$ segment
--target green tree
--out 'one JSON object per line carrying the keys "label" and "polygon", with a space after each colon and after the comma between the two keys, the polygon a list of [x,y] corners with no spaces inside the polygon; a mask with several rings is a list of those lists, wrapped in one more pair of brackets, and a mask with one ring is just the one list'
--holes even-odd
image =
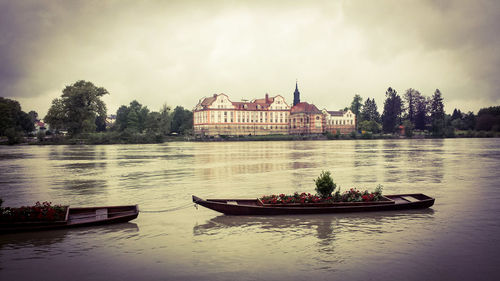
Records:
{"label": "green tree", "polygon": [[34,123],[39,120],[38,117],[38,113],[36,111],[32,110],[29,113],[28,111],[28,116],[29,116],[32,123]]}
{"label": "green tree", "polygon": [[63,100],[59,98],[56,98],[52,100],[52,104],[48,111],[47,115],[45,116],[44,121],[51,125],[50,126],[51,130],[61,130],[66,129],[65,127],[65,123],[68,117],[66,113],[66,111],[64,107]]}
{"label": "green tree", "polygon": [[418,100],[422,98],[422,96],[419,91],[414,89],[410,88],[405,93],[403,97],[405,101],[406,105],[405,110],[405,118],[411,122],[413,127],[415,124],[416,114],[417,110],[417,106]]}
{"label": "green tree", "polygon": [[383,131],[387,133],[394,133],[399,125],[401,124],[402,102],[401,97],[396,93],[398,92],[390,87],[386,92],[386,99],[384,103],[384,110],[382,118]]}
{"label": "green tree", "polygon": [[193,113],[190,111],[185,109],[181,106],[177,106],[174,110],[172,120],[171,131],[180,134],[185,134],[190,130],[192,129],[193,125]]}
{"label": "green tree", "polygon": [[159,133],[163,135],[160,131],[161,114],[158,112],[150,112],[147,117],[145,123],[145,131],[149,133]]}
{"label": "green tree", "polygon": [[363,105],[362,102],[362,98],[360,95],[356,94],[354,97],[352,102],[351,103],[350,109],[356,116],[356,123],[355,125],[357,130],[358,125],[358,121],[360,117],[361,110]]}
{"label": "green tree", "polygon": [[160,111],[160,116],[159,129],[161,133],[161,134],[166,135],[170,133],[171,131],[172,120],[173,114],[171,111],[171,109],[167,104],[163,104],[163,105]]}
{"label": "green tree", "polygon": [[500,131],[500,106],[492,106],[494,107],[483,108],[479,110],[476,123],[476,130],[493,131]]}
{"label": "green tree", "polygon": [[381,124],[373,120],[364,120],[359,123],[359,129],[363,131],[369,132],[377,134],[378,133],[380,133],[381,129]]}
{"label": "green tree", "polygon": [[420,95],[420,96],[416,97],[415,102],[415,121],[414,126],[415,124],[415,129],[421,130],[425,130],[426,128],[427,121],[428,117],[428,105],[428,101],[425,97]]}
{"label": "green tree", "polygon": [[438,136],[443,136],[445,127],[445,116],[443,100],[440,90],[436,89],[431,99],[430,109],[430,113],[432,130],[433,135]]}
{"label": "green tree", "polygon": [[126,129],[127,125],[127,117],[129,113],[129,109],[127,106],[123,105],[121,106],[120,106],[118,110],[117,110],[115,123],[114,126],[118,131],[123,131]]}
{"label": "green tree", "polygon": [[123,105],[117,110],[115,127],[120,131],[124,131],[126,128],[130,132],[139,133],[143,133],[146,129],[148,120],[148,116],[150,112],[148,108],[144,106],[134,99],[128,106]]}
{"label": "green tree", "polygon": [[45,119],[52,127],[62,126],[73,136],[83,133],[96,132],[96,118],[99,116],[104,119],[106,118],[106,106],[100,98],[109,92],[101,87],[97,87],[91,82],[80,80],[73,84],[64,88],[60,100],[53,100],[52,105]]}
{"label": "green tree", "polygon": [[369,121],[380,122],[380,115],[378,111],[377,105],[374,99],[372,99],[368,98],[363,105],[359,120],[360,122],[365,121]]}
{"label": "green tree", "polygon": [[30,132],[34,131],[34,125],[29,115],[25,112],[21,110],[21,107],[18,101],[0,97],[0,136],[7,136],[13,140],[16,139],[13,143],[17,143],[21,136]]}
{"label": "green tree", "polygon": [[127,126],[126,124],[127,129],[128,129],[134,132],[140,132],[139,127],[140,129],[140,123],[139,116],[136,110],[132,109],[130,109],[128,114],[127,117]]}

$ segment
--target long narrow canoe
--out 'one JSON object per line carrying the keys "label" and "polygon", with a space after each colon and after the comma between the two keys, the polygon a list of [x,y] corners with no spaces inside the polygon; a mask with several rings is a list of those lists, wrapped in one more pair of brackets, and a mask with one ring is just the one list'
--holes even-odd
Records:
{"label": "long narrow canoe", "polygon": [[46,221],[34,222],[0,222],[0,234],[5,233],[28,231],[35,231],[53,229],[97,225],[109,224],[127,222],[136,218],[139,213],[138,205],[128,205],[124,206],[89,207],[74,208],[70,207],[67,208],[66,216],[64,220],[50,222]]}
{"label": "long narrow canoe", "polygon": [[365,202],[367,203],[357,202],[349,203],[311,204],[285,204],[271,205],[263,204],[259,199],[209,199],[205,200],[193,195],[192,198],[193,202],[202,206],[227,215],[275,215],[298,214],[344,213],[349,212],[367,212],[378,211],[401,210],[426,208],[431,207],[434,203],[435,199],[423,194],[401,194],[399,195],[385,195],[383,202]]}

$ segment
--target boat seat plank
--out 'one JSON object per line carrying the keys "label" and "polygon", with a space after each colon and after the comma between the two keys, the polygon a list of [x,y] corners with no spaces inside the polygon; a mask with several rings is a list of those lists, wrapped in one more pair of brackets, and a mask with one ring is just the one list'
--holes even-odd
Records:
{"label": "boat seat plank", "polygon": [[98,209],[95,211],[96,215],[96,219],[99,220],[107,219],[108,217],[108,209]]}
{"label": "boat seat plank", "polygon": [[401,198],[407,201],[412,202],[416,202],[420,201],[420,200],[412,196],[401,196]]}

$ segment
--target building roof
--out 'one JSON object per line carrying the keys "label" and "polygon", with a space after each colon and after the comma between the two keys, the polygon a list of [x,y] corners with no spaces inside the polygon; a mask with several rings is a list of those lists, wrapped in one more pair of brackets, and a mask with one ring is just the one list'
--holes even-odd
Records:
{"label": "building roof", "polygon": [[343,116],[346,112],[344,111],[326,111],[332,116]]}
{"label": "building roof", "polygon": [[314,104],[310,104],[306,102],[300,102],[291,108],[291,113],[299,113],[303,112],[304,113],[317,114],[321,114],[321,112]]}
{"label": "building roof", "polygon": [[[235,102],[231,101],[232,105],[241,110],[253,110],[268,109],[275,99],[275,97],[269,97],[267,93],[265,97],[266,98],[252,100],[251,102],[242,101],[240,102]],[[203,98],[199,104],[202,107],[206,109],[209,106],[216,100],[218,95],[214,94],[213,96],[209,97]],[[221,95],[223,94],[218,94]]]}
{"label": "building roof", "polygon": [[205,107],[211,105],[216,99],[217,95],[215,93],[214,96],[208,97],[203,99],[203,101],[201,103],[202,106]]}

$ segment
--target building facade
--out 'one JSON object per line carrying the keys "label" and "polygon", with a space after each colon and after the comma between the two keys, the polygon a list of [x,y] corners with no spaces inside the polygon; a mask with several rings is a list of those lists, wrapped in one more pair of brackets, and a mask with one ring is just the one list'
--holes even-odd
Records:
{"label": "building facade", "polygon": [[270,97],[267,93],[264,98],[249,101],[232,102],[226,94],[214,94],[213,96],[201,99],[193,110],[193,126],[194,134],[201,137],[208,136],[238,136],[284,134],[319,134],[327,132],[345,134],[350,133],[355,130],[356,116],[350,111],[335,111],[319,110],[315,105],[300,101],[300,93],[296,82],[293,107],[289,106],[281,95]]}
{"label": "building facade", "polygon": [[323,114],[315,105],[304,102],[300,102],[291,108],[290,113],[290,127],[289,134],[320,134],[324,132],[324,118]]}
{"label": "building facade", "polygon": [[278,95],[274,97],[270,97],[267,93],[263,99],[256,99],[250,102],[243,101],[239,102],[232,102],[226,94],[215,94],[211,97],[205,98],[199,101],[193,112],[193,127],[195,135],[204,136],[230,135],[234,136],[255,135],[288,134],[290,107],[282,96]]}
{"label": "building facade", "polygon": [[356,118],[355,114],[351,110],[345,111],[328,111],[323,108],[322,113],[324,117],[324,131],[329,132],[335,134],[338,132],[341,134],[346,134],[350,133],[355,130]]}

